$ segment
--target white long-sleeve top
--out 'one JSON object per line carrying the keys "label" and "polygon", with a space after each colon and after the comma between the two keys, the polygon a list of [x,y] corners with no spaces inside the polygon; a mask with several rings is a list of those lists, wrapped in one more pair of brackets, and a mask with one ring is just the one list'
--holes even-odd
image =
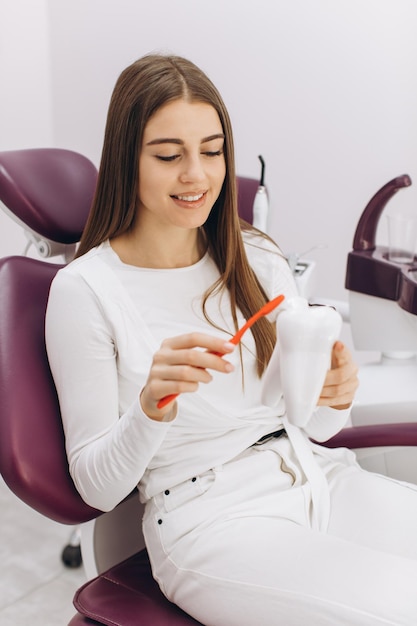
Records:
{"label": "white long-sleeve top", "polygon": [[[108,242],[105,242],[59,271],[51,286],[46,319],[46,339],[48,355],[60,402],[70,473],[83,499],[92,506],[104,511],[111,510],[138,485],[142,502],[170,487],[228,461],[266,434],[280,428],[285,410],[283,400],[273,409],[261,403],[262,381],[256,374],[255,345],[250,330],[243,337],[244,387],[242,381],[238,350],[226,358],[236,365],[234,372],[227,374],[216,373],[209,384],[200,386],[197,392],[179,396],[177,416],[170,422],[160,422],[149,419],[140,407],[139,394],[147,379],[153,355],[163,339],[195,330],[227,338],[234,334],[228,293],[212,296],[208,302],[208,315],[221,331],[208,323],[202,312],[202,295],[219,277],[218,270],[208,253],[193,266],[175,269],[148,269],[123,264]],[[249,261],[270,298],[282,293],[288,297],[296,294],[296,287],[286,261],[271,243],[258,236],[245,234],[245,243]],[[306,433],[317,440],[325,440],[340,430],[347,419],[347,412],[320,407],[316,410],[305,429]],[[239,313],[239,326],[246,322]]]}

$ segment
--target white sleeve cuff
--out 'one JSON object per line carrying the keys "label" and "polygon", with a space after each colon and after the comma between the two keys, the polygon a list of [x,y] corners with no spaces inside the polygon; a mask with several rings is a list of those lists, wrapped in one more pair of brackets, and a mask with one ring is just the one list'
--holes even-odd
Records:
{"label": "white sleeve cuff", "polygon": [[346,424],[350,416],[351,408],[345,409],[336,409],[331,407],[321,406],[316,408],[311,417],[304,430],[307,435],[318,442],[322,442],[326,441],[339,432]]}

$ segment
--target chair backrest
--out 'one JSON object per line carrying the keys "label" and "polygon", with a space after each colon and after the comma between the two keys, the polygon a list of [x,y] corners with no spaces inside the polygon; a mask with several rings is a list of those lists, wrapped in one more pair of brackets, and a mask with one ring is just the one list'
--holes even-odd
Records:
{"label": "chair backrest", "polygon": [[[96,517],[100,513],[85,504],[78,494],[69,475],[59,405],[46,353],[44,331],[45,314],[50,285],[60,265],[25,257],[14,256],[0,259],[0,471],[11,490],[35,510],[59,522],[76,524]],[[42,149],[0,153],[0,198],[9,209],[38,233],[55,241],[70,243],[79,239],[86,220],[94,189],[96,172],[85,158],[70,151]],[[239,210],[244,220],[251,221],[251,211],[258,184],[256,179],[238,178]]]}
{"label": "chair backrest", "polygon": [[31,507],[50,518],[63,523],[79,523],[95,517],[98,513],[83,502],[77,492],[69,475],[58,401],[46,354],[44,335],[44,320],[50,284],[60,265],[17,256],[0,259],[0,472],[11,490]]}
{"label": "chair backrest", "polygon": [[259,185],[259,181],[253,178],[241,177],[237,177],[238,195],[238,210],[241,218],[250,224],[253,222],[253,207],[255,198]]}

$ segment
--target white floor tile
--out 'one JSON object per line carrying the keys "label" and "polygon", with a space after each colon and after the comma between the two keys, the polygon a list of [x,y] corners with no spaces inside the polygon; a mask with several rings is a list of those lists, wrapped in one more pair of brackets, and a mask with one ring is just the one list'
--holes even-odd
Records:
{"label": "white floor tile", "polygon": [[14,496],[0,478],[0,558],[3,566],[0,581],[0,625],[5,626],[55,626],[66,625],[75,612],[72,603],[74,592],[85,580],[83,568],[71,569],[65,567],[61,559],[61,553],[71,534],[71,528],[48,519],[34,511]]}
{"label": "white floor tile", "polygon": [[76,611],[72,604],[72,599],[75,590],[78,586],[78,582],[71,580],[61,575],[48,583],[43,585],[29,593],[24,597],[0,611],[0,622],[2,626],[47,626],[67,626],[71,618],[75,615]]}

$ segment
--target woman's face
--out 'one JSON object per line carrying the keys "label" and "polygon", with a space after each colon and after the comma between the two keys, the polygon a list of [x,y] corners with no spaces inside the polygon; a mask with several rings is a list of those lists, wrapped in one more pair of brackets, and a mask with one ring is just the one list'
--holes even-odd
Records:
{"label": "woman's face", "polygon": [[147,224],[156,226],[169,225],[187,229],[197,228],[205,223],[214,204],[220,193],[226,172],[225,160],[223,152],[224,138],[222,126],[216,110],[210,104],[177,100],[162,106],[149,120],[145,128],[139,162],[139,195],[138,218],[141,225]]}

